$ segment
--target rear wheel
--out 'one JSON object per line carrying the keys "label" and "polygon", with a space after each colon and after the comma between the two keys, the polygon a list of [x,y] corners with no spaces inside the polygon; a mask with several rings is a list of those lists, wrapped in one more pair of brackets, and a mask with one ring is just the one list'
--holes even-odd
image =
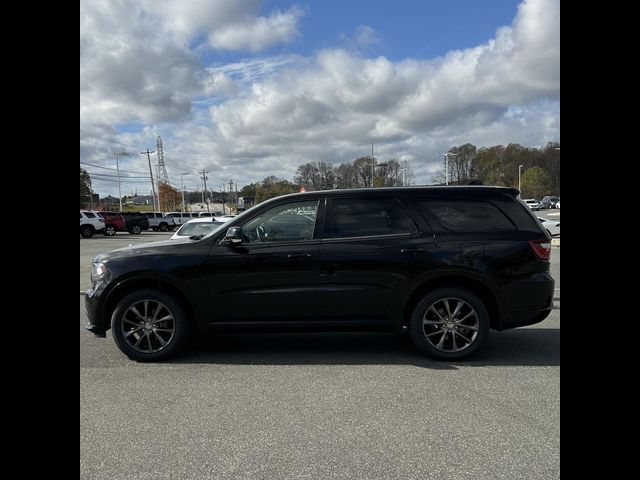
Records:
{"label": "rear wheel", "polygon": [[120,350],[131,359],[138,361],[155,361],[165,359],[172,355],[182,347],[187,339],[189,327],[182,306],[171,296],[159,291],[145,289],[127,295],[119,302],[112,316],[111,323],[113,337]]}
{"label": "rear wheel", "polygon": [[92,237],[94,233],[94,228],[89,225],[85,225],[80,228],[80,235],[84,238],[90,238]]}
{"label": "rear wheel", "polygon": [[165,232],[168,230],[168,224],[163,222],[159,226],[160,231]]}
{"label": "rear wheel", "polygon": [[141,234],[142,229],[141,228],[139,225],[134,225],[130,228],[129,233],[134,234]]}
{"label": "rear wheel", "polygon": [[114,236],[116,233],[116,227],[112,225],[107,225],[106,227],[105,225],[104,234],[106,236]]}
{"label": "rear wheel", "polygon": [[458,288],[442,288],[429,293],[415,308],[410,322],[410,333],[415,344],[427,354],[433,358],[445,360],[457,360],[467,357],[478,349],[488,334],[489,328],[489,318],[487,310],[483,302],[474,294],[467,290]]}

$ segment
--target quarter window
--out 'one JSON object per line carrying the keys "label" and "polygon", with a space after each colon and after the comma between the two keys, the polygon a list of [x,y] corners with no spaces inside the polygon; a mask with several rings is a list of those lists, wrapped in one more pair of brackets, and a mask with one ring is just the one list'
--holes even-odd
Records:
{"label": "quarter window", "polygon": [[404,212],[396,199],[390,197],[386,198],[346,198],[330,199],[325,220],[324,238],[336,238],[408,234],[413,231],[413,222]]}
{"label": "quarter window", "polygon": [[421,199],[417,201],[421,208],[429,212],[436,220],[440,225],[449,230],[458,231],[506,230],[513,230],[515,227],[507,217],[496,207],[490,203],[485,201],[474,201],[462,199],[431,200],[427,199]]}

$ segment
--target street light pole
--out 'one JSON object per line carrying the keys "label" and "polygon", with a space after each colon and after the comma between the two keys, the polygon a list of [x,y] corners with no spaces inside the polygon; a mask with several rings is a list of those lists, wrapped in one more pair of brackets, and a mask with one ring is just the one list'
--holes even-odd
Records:
{"label": "street light pole", "polygon": [[445,184],[448,185],[449,185],[448,173],[448,158],[450,155],[457,156],[457,154],[448,152],[446,153],[440,154],[445,157]]}
{"label": "street light pole", "polygon": [[182,173],[180,174],[181,178],[182,192],[182,196],[183,212],[186,212],[186,208],[184,190],[184,186],[183,177],[184,175],[188,175],[191,173],[187,172],[186,173]]}
{"label": "street light pole", "polygon": [[116,158],[117,176],[119,195],[119,200],[120,212],[122,212],[122,202],[121,187],[119,171],[119,157],[122,156],[126,156],[130,155],[126,152],[120,152],[116,153],[113,154]]}
{"label": "street light pole", "polygon": [[524,165],[519,165],[518,170],[518,189],[521,195],[521,170]]}

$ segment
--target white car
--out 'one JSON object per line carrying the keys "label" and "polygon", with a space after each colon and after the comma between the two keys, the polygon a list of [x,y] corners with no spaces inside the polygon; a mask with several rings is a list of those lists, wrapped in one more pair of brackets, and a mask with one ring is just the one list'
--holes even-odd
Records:
{"label": "white car", "polygon": [[539,210],[540,208],[540,203],[538,200],[534,199],[523,199],[523,202],[532,210]]}
{"label": "white car", "polygon": [[542,223],[543,226],[551,236],[560,235],[560,222],[558,221],[549,220],[538,216],[538,220]]}
{"label": "white car", "polygon": [[196,218],[188,221],[181,226],[173,235],[170,240],[182,239],[200,235],[205,236],[225,224],[223,222],[217,221],[213,218],[209,217],[204,217],[202,218]]}
{"label": "white car", "polygon": [[222,222],[226,222],[236,217],[236,215],[228,214],[224,215],[214,217],[214,220],[217,221]]}
{"label": "white car", "polygon": [[104,231],[105,225],[103,217],[96,211],[90,210],[80,210],[80,235],[85,238],[90,238],[96,233],[100,233]]}

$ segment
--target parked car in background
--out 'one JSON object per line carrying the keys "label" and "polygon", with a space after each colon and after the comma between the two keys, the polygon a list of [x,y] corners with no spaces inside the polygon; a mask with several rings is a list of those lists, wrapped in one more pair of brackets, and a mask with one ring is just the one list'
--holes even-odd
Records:
{"label": "parked car in background", "polygon": [[175,218],[167,216],[161,212],[144,212],[144,215],[148,218],[149,222],[149,228],[155,231],[173,231],[176,227]]}
{"label": "parked car in background", "polygon": [[535,199],[523,199],[522,201],[532,210],[534,211],[539,210],[542,208],[540,201]]}
{"label": "parked car in background", "polygon": [[556,209],[560,209],[560,201],[558,201],[555,206]]}
{"label": "parked car in background", "polygon": [[517,197],[518,189],[476,186],[457,186],[315,191],[281,196],[265,201],[209,233],[173,241],[142,243],[95,256],[92,266],[91,287],[84,292],[89,330],[103,338],[109,328],[120,351],[136,361],[154,361],[168,358],[186,344],[189,335],[203,329],[241,331],[277,329],[341,329],[402,331],[406,326],[415,344],[427,355],[447,361],[461,360],[479,349],[492,329],[501,330],[535,324],[547,318],[553,306],[554,281],[550,274],[551,238],[533,214]]}
{"label": "parked car in background", "polygon": [[176,225],[181,225],[185,223],[194,218],[199,218],[199,212],[165,212],[165,216],[170,217],[174,219]]}
{"label": "parked car in background", "polygon": [[149,220],[143,213],[139,212],[123,212],[122,215],[125,220],[125,226],[128,232],[132,234],[139,234],[143,231],[149,230]]}
{"label": "parked car in background", "polygon": [[544,217],[537,217],[540,221],[550,236],[560,235],[560,223],[559,221],[555,221],[543,218]]}
{"label": "parked car in background", "polygon": [[173,235],[170,239],[171,240],[186,238],[199,235],[206,235],[225,223],[223,222],[216,221],[212,218],[204,217],[206,218],[199,218],[193,219],[183,224]]}
{"label": "parked car in background", "polygon": [[104,236],[111,236],[115,235],[119,231],[127,231],[124,217],[120,213],[116,212],[100,211],[100,214],[104,220],[105,227],[104,228]]}
{"label": "parked car in background", "polygon": [[80,210],[80,235],[85,238],[91,238],[95,233],[99,233],[104,231],[104,220],[98,212],[90,210]]}
{"label": "parked car in background", "polygon": [[560,198],[556,196],[544,196],[542,200],[541,199],[541,204],[543,209],[551,209],[555,208],[555,206],[560,200]]}
{"label": "parked car in background", "polygon": [[216,216],[214,217],[216,221],[225,222],[226,222],[236,217],[236,215],[232,214],[225,214],[227,215]]}

